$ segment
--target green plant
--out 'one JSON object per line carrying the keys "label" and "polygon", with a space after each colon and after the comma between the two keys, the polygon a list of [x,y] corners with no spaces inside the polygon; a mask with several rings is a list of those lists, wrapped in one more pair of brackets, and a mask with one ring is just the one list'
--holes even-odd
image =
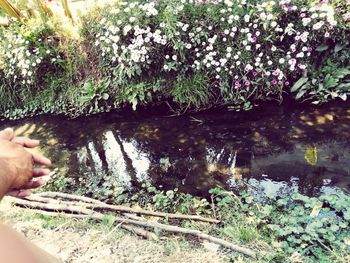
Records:
{"label": "green plant", "polygon": [[21,19],[22,16],[21,13],[10,1],[6,0],[0,0],[0,8],[4,10],[4,11],[8,16],[13,17],[17,19]]}
{"label": "green plant", "polygon": [[212,98],[213,98],[213,94],[210,92],[208,92],[209,79],[206,75],[198,73],[188,78],[184,78],[178,79],[172,91],[172,95],[174,99],[174,101],[186,107],[193,107],[199,109],[199,108],[207,106]]}
{"label": "green plant", "polygon": [[350,48],[349,44],[336,44],[333,49],[327,45],[319,46],[318,51],[324,54],[324,52],[330,53],[321,61],[319,65],[316,65],[293,85],[291,89],[292,92],[296,92],[296,99],[300,99],[303,98],[312,100],[314,104],[326,102],[332,99],[339,98],[345,101],[350,93],[350,58],[349,54]]}

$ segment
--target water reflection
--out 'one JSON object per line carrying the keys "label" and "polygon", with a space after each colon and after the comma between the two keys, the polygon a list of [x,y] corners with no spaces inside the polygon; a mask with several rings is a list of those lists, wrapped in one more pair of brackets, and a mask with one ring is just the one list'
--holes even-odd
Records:
{"label": "water reflection", "polygon": [[[168,189],[176,187],[183,191],[204,196],[207,190],[215,186],[237,189],[258,189],[270,195],[274,195],[284,191],[298,191],[304,194],[317,195],[322,191],[327,191],[335,186],[350,190],[350,143],[349,139],[350,127],[350,112],[348,103],[335,106],[330,105],[320,108],[293,108],[274,106],[246,113],[214,112],[195,115],[196,119],[201,121],[200,125],[188,116],[178,118],[156,117],[118,116],[114,113],[104,114],[92,117],[69,120],[59,117],[38,117],[30,120],[9,123],[16,127],[16,134],[39,138],[43,143],[41,152],[51,157],[62,175],[73,179],[74,188],[90,187],[91,194],[101,188],[122,187],[126,189],[139,186],[139,182],[148,181],[154,185]],[[305,160],[305,150],[317,147],[317,163],[312,165]],[[3,127],[10,124],[2,123]]]}

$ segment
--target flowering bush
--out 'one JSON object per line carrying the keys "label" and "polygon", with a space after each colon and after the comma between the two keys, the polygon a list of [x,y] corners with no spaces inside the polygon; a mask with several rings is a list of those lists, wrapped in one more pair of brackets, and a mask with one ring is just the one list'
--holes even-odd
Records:
{"label": "flowering bush", "polygon": [[[57,45],[57,32],[48,33],[31,25],[13,26],[0,31],[0,73],[7,79],[0,81],[17,87],[21,90],[39,89],[68,82],[75,87],[74,99],[67,98],[67,104],[87,106],[91,101],[94,110],[86,108],[87,112],[99,111],[102,107],[118,107],[125,103],[136,105],[154,100],[170,100],[183,109],[193,108],[198,109],[218,105],[225,105],[235,109],[250,109],[253,103],[262,99],[281,99],[285,93],[300,99],[311,99],[316,102],[322,102],[338,97],[345,99],[349,91],[349,45],[350,0],[319,1],[301,0],[260,1],[250,0],[158,0],[154,1],[119,1],[105,8],[96,10],[84,16],[80,25],[80,42],[67,55],[62,45]],[[341,73],[335,74],[336,84],[323,85],[330,71],[336,71],[341,67]],[[44,21],[41,26],[47,29],[51,23]],[[86,61],[75,63],[82,57],[87,57]],[[84,97],[83,103],[78,102]]]}
{"label": "flowering bush", "polygon": [[[45,74],[46,72],[45,68],[50,68],[50,64],[54,64],[58,57],[54,55],[53,49],[53,45],[50,45],[44,41],[52,41],[44,38],[47,33],[48,28],[38,28],[32,31],[27,32],[24,28],[14,25],[8,30],[4,30],[2,33],[2,40],[0,43],[0,67],[8,81],[14,85],[19,85],[23,88],[25,87],[29,88],[36,84],[40,77],[39,75]],[[31,35],[35,32],[35,36]]]}
{"label": "flowering bush", "polygon": [[[339,12],[328,2],[318,2],[283,0],[279,1],[244,1],[219,0],[211,1],[191,0],[171,1],[162,0],[148,3],[140,2],[121,2],[100,16],[100,21],[95,33],[95,45],[103,66],[118,84],[133,81],[143,81],[147,78],[182,79],[204,74],[209,78],[207,90],[221,97],[223,102],[235,104],[247,101],[249,97],[256,98],[264,98],[274,95],[281,97],[283,91],[287,90],[319,60],[319,52],[325,43],[332,45],[347,41],[344,33],[348,24],[347,14]],[[349,7],[349,2],[344,6]]]}

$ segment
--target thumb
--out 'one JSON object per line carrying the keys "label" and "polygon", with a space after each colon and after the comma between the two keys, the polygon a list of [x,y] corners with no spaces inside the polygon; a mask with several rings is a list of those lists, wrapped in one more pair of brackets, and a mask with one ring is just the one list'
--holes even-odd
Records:
{"label": "thumb", "polygon": [[0,139],[10,141],[15,137],[14,130],[11,128],[7,128],[4,130],[0,131]]}

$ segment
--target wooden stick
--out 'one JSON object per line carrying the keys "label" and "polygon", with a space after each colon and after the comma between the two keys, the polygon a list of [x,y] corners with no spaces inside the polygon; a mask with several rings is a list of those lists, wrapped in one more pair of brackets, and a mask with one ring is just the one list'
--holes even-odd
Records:
{"label": "wooden stick", "polygon": [[141,228],[129,225],[122,224],[121,227],[124,229],[143,237],[144,238],[150,240],[159,240],[158,236],[153,232],[145,230]]}
{"label": "wooden stick", "polygon": [[[54,192],[49,192],[45,193],[42,193],[30,196],[26,198],[27,200],[43,202],[50,203],[50,198],[60,198],[83,202],[85,203],[84,208],[99,210],[109,211],[114,212],[118,212],[134,214],[140,214],[149,216],[160,217],[170,219],[174,219],[189,220],[205,222],[210,223],[220,223],[220,220],[209,218],[202,217],[197,215],[190,215],[176,214],[161,212],[156,212],[142,209],[138,208],[131,208],[126,206],[116,205],[112,205],[106,204],[100,201],[90,198]],[[55,202],[63,206],[67,207],[68,203],[64,201],[56,200],[55,199],[51,202]],[[82,204],[72,203],[68,204],[77,206]]]}
{"label": "wooden stick", "polygon": [[[159,223],[147,221],[141,221],[117,217],[113,217],[116,223],[125,224],[129,224],[146,228],[150,228],[162,230],[167,232],[185,234],[191,235],[211,242],[215,243],[232,250],[253,258],[256,258],[256,253],[250,249],[239,246],[231,243],[222,239],[214,237],[197,230],[188,229],[176,226],[167,225]],[[73,218],[89,218],[97,220],[101,220],[105,217],[102,213],[94,212],[87,214],[72,214],[35,210],[36,212],[47,215],[54,216],[67,216]],[[12,198],[15,204],[18,202],[19,205],[23,205],[25,203],[30,203],[29,201],[21,200],[16,198]]]}
{"label": "wooden stick", "polygon": [[35,196],[36,197],[41,197],[55,199],[59,198],[62,199],[74,201],[79,201],[87,203],[98,204],[106,204],[96,199],[95,199],[87,197],[74,195],[65,193],[55,192],[41,192],[43,193],[38,193],[29,197],[31,197]]}

